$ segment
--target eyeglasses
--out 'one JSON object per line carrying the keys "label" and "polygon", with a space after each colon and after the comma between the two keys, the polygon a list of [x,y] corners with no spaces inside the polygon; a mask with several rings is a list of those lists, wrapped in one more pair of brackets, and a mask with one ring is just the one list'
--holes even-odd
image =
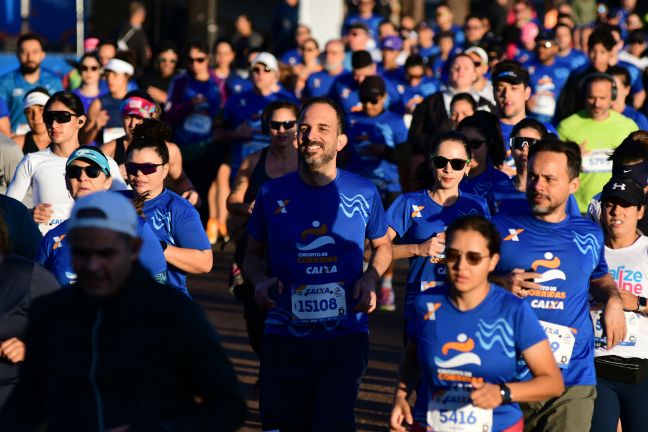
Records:
{"label": "eyeglasses", "polygon": [[463,28],[467,31],[475,30],[479,30],[483,27],[479,26],[466,26]]}
{"label": "eyeglasses", "polygon": [[270,128],[273,130],[279,131],[282,126],[284,130],[288,130],[292,129],[295,125],[296,124],[296,120],[292,120],[290,121],[286,121],[282,122],[276,121],[270,121],[269,124]]}
{"label": "eyeglasses", "polygon": [[437,169],[442,169],[446,167],[449,162],[451,167],[455,171],[463,170],[465,168],[466,164],[470,162],[470,159],[465,160],[456,158],[454,159],[450,159],[440,156],[432,156],[431,159]]}
{"label": "eyeglasses", "polygon": [[538,140],[534,138],[522,137],[511,137],[509,141],[510,147],[517,150],[521,150],[525,148],[529,148],[535,145]]}
{"label": "eyeglasses", "polygon": [[55,121],[60,124],[66,123],[70,122],[72,117],[77,115],[70,112],[64,111],[47,111],[43,113],[43,120],[46,125],[51,125]]}
{"label": "eyeglasses", "polygon": [[189,57],[188,59],[188,63],[192,64],[195,63],[204,63],[207,59],[207,57],[198,57],[192,58],[194,57]]}
{"label": "eyeglasses", "polygon": [[158,59],[158,61],[161,63],[170,63],[175,64],[177,61],[177,59],[173,58],[165,58],[163,57]]}
{"label": "eyeglasses", "polygon": [[471,148],[473,149],[477,149],[481,147],[485,142],[485,140],[473,139],[468,141]]}
{"label": "eyeglasses", "polygon": [[148,175],[152,174],[157,171],[157,167],[164,165],[163,163],[158,164],[150,163],[142,163],[126,162],[125,166],[127,174],[135,176],[139,171],[144,175]]}
{"label": "eyeglasses", "polygon": [[87,66],[83,65],[81,66],[80,67],[80,71],[83,72],[92,71],[94,72],[99,70],[99,66]]}
{"label": "eyeglasses", "polygon": [[255,67],[251,69],[251,73],[262,74],[260,73],[264,72],[268,73],[272,71],[271,70],[268,66],[263,67],[265,68],[257,67]]}
{"label": "eyeglasses", "polygon": [[98,177],[102,171],[102,169],[96,166],[89,165],[84,167],[76,165],[68,165],[65,170],[67,178],[73,179],[80,180],[82,172],[85,172],[86,176],[93,179]]}
{"label": "eyeglasses", "polygon": [[452,248],[446,248],[445,253],[445,259],[448,264],[453,264],[460,261],[461,257],[465,256],[466,260],[469,265],[475,266],[479,264],[485,258],[491,257],[488,255],[481,255],[480,253],[471,251],[464,253]]}

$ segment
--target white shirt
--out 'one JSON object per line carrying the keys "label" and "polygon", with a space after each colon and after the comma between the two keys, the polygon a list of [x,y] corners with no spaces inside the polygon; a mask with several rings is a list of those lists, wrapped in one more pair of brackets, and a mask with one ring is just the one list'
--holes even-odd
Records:
{"label": "white shirt", "polygon": [[[613,249],[605,247],[605,257],[611,274],[618,288],[644,298],[648,297],[648,237],[642,235],[631,245],[625,248]],[[595,357],[609,355],[614,355],[626,358],[634,357],[648,359],[648,316],[631,312],[625,312],[628,334],[622,343],[610,350],[600,347],[595,348]],[[629,336],[635,336],[636,341],[634,346],[628,343]],[[636,318],[635,325],[631,322]],[[595,333],[597,332],[595,322]]]}
{"label": "white shirt", "polygon": [[[20,162],[7,191],[7,196],[22,201],[31,185],[32,186],[34,207],[43,203],[52,204],[52,217],[48,223],[39,224],[39,228],[43,234],[69,218],[74,202],[67,189],[65,181],[65,167],[67,158],[55,155],[49,147],[43,150],[25,155]],[[118,166],[112,158],[108,158],[112,180],[111,190],[123,190],[128,188],[122,177]]]}

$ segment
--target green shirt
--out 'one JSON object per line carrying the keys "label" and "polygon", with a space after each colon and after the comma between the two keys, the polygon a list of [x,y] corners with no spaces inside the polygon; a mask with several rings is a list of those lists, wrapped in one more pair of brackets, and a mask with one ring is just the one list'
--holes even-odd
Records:
{"label": "green shirt", "polygon": [[583,110],[566,118],[558,124],[557,132],[562,139],[572,141],[580,145],[582,153],[582,171],[580,175],[580,186],[575,195],[581,212],[585,212],[592,197],[601,191],[606,182],[611,178],[612,162],[608,159],[614,149],[632,132],[638,130],[637,124],[632,120],[610,109],[608,118],[602,121],[596,121],[589,117],[587,111]]}

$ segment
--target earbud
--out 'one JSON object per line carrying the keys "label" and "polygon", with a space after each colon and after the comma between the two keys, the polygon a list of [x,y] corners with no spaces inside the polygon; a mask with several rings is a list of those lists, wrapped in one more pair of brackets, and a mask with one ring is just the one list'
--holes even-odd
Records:
{"label": "earbud", "polygon": [[78,123],[80,125],[84,124],[83,123],[83,120],[79,120]]}

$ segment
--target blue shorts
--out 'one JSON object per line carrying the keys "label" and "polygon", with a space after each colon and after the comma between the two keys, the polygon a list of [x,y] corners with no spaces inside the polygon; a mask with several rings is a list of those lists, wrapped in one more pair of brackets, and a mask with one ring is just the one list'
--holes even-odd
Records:
{"label": "blue shorts", "polygon": [[355,431],[355,416],[354,411],[361,379],[366,370],[368,362],[368,333],[356,333],[334,337],[330,339],[302,339],[265,333],[261,361],[259,389],[260,393],[260,412],[263,430],[300,431],[334,431],[338,432]]}

